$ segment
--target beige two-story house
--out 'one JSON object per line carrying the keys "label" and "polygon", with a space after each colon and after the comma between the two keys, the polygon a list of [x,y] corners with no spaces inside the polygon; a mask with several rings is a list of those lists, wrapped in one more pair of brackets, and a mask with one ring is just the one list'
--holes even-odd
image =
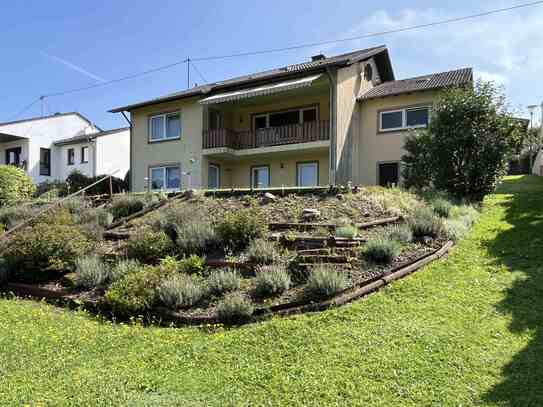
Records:
{"label": "beige two-story house", "polygon": [[331,57],[316,55],[310,61],[201,86],[142,102],[117,108],[110,112],[130,112],[132,126],[130,153],[131,183],[133,191],[175,190],[189,188],[259,188],[323,186],[351,182],[355,185],[396,184],[400,182],[400,163],[407,130],[428,125],[430,110],[440,91],[448,87],[472,84],[472,70],[468,68],[396,81],[387,48],[380,46]]}

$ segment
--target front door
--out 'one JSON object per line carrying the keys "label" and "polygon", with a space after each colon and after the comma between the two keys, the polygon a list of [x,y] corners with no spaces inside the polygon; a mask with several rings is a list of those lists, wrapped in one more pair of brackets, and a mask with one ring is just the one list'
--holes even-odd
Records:
{"label": "front door", "polygon": [[14,148],[10,148],[5,150],[5,163],[9,165],[21,166],[20,165],[20,158],[22,149],[21,147],[18,147]]}

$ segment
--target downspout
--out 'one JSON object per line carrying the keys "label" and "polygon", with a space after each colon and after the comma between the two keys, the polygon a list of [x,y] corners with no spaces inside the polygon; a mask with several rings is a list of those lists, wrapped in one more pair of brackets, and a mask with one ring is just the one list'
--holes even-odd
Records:
{"label": "downspout", "polygon": [[133,127],[132,122],[129,120],[124,111],[120,112],[129,125],[130,148],[129,149],[129,176],[128,183],[129,181],[128,190],[132,192],[132,186],[134,185],[134,181],[133,180],[135,176],[133,169],[132,161],[133,153],[132,155],[133,141],[132,133]]}
{"label": "downspout", "polygon": [[336,122],[336,97],[337,91],[336,87],[337,83],[335,79],[334,72],[329,68],[331,67],[326,67],[326,73],[329,79],[330,85],[329,100],[330,110],[330,137],[329,160],[329,185],[335,185],[336,171],[337,140],[336,127],[337,129]]}

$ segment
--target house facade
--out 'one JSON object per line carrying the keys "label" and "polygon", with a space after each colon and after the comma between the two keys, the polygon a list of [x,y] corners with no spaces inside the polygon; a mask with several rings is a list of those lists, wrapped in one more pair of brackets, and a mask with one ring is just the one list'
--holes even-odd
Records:
{"label": "house facade", "polygon": [[387,47],[381,46],[332,57],[314,56],[311,61],[198,87],[140,103],[116,108],[112,112],[130,112],[132,131],[130,150],[131,184],[134,191],[173,190],[189,188],[259,188],[324,186],[333,184],[386,185],[400,183],[400,162],[407,130],[427,126],[432,105],[443,88],[469,85],[472,81],[472,72],[470,68],[395,81]]}
{"label": "house facade", "polygon": [[0,164],[9,164],[18,166],[24,169],[36,184],[46,181],[63,180],[72,172],[77,170],[88,176],[107,174],[117,169],[116,176],[124,177],[129,167],[129,157],[130,135],[129,128],[118,129],[109,131],[103,131],[82,115],[75,112],[71,112],[4,123],[0,123]]}

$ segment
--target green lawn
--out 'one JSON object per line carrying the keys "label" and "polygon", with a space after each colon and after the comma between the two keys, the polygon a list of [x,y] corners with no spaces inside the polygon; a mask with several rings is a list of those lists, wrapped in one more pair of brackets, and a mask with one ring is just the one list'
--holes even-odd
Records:
{"label": "green lawn", "polygon": [[0,404],[91,405],[269,405],[458,406],[491,405],[543,406],[543,179],[514,177],[506,180],[498,194],[487,199],[483,216],[469,236],[455,248],[449,257],[379,292],[348,306],[319,314],[273,320],[232,330],[192,328],[181,329],[147,328],[102,322],[88,316],[25,300],[0,299]]}

